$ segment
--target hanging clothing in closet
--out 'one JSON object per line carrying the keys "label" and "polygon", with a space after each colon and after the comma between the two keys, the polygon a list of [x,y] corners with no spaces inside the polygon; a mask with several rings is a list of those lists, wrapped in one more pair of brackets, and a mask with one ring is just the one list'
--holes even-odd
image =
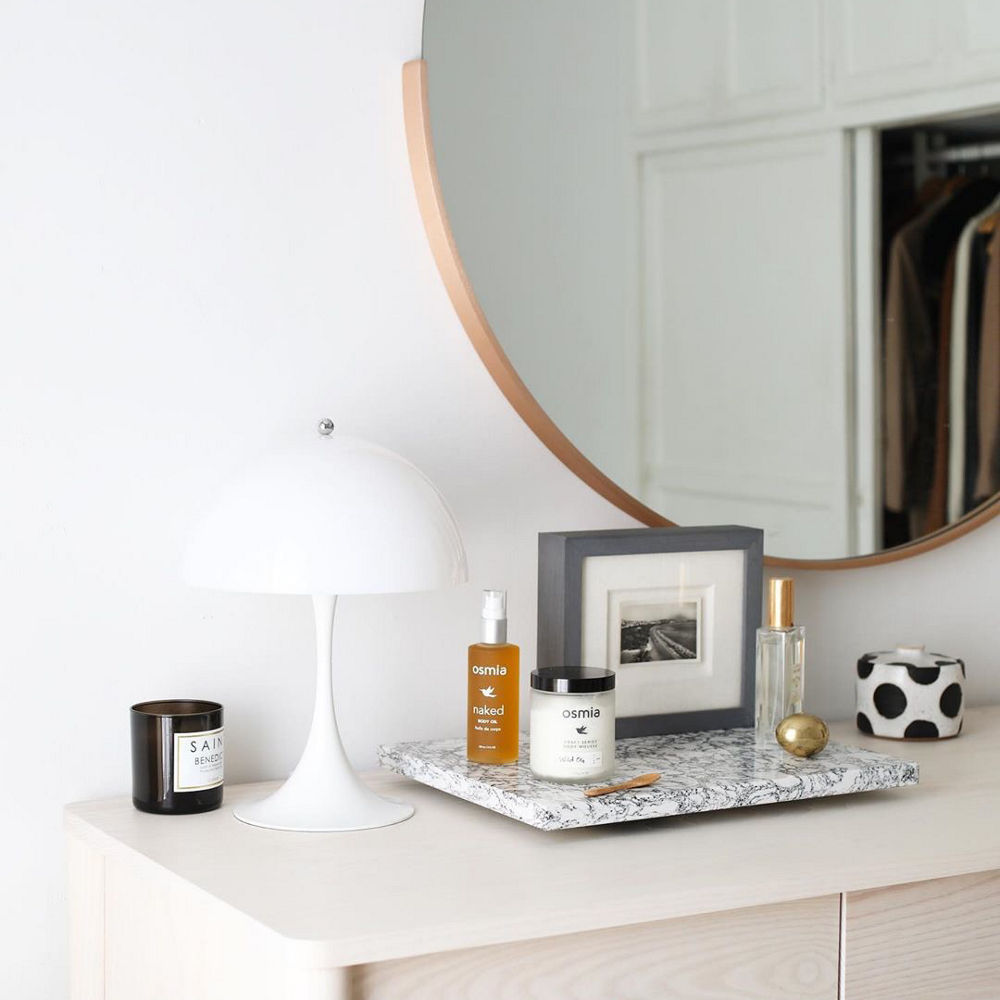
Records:
{"label": "hanging clothing in closet", "polygon": [[[978,468],[985,457],[988,470],[989,458],[983,455],[978,444],[984,421],[989,415],[990,388],[981,378],[986,374],[981,367],[983,349],[997,320],[995,294],[989,287],[989,234],[983,229],[1000,210],[1000,197],[983,212],[969,220],[960,237],[956,254],[956,285],[959,293],[955,296],[952,317],[953,342],[951,350],[949,434],[948,520],[956,520],[976,504]],[[987,412],[980,412],[980,397]],[[989,479],[984,468],[984,483]]]}
{"label": "hanging clothing in closet", "polygon": [[977,405],[979,424],[977,467],[972,489],[971,506],[977,506],[1000,490],[1000,208],[991,218],[992,230],[987,247],[987,264],[980,333],[979,374]]}
{"label": "hanging clothing in closet", "polygon": [[[978,480],[981,415],[977,407],[980,396],[987,403],[991,392],[979,393],[980,332],[984,318],[983,300],[989,255],[986,246],[970,236],[967,257],[963,248],[970,225],[979,225],[998,203],[1000,183],[990,178],[967,179],[958,176],[941,185],[936,178],[937,196],[924,197],[928,204],[900,228],[891,241],[887,269],[883,336],[883,398],[885,545],[898,544],[923,535],[948,523],[956,486],[954,404],[965,404],[965,427],[963,453],[976,456],[974,476],[967,461],[961,470],[963,506],[982,485]],[[977,387],[971,416],[976,430],[969,430],[969,379],[959,379],[953,365],[960,350],[965,349],[964,367],[976,374]],[[965,336],[974,325],[976,337]]]}

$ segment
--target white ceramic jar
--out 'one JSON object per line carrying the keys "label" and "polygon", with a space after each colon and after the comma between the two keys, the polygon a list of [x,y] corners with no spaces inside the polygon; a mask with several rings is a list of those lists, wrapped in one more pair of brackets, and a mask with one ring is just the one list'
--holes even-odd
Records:
{"label": "white ceramic jar", "polygon": [[941,739],[957,736],[961,730],[964,712],[964,692],[965,666],[961,660],[951,656],[926,652],[924,647],[902,645],[891,651],[867,653],[858,660],[856,685],[857,725],[862,732],[881,737],[901,739]]}
{"label": "white ceramic jar", "polygon": [[552,781],[585,783],[605,780],[613,774],[615,765],[615,673],[608,669],[581,667],[547,667],[534,670],[531,675],[530,738],[530,768],[537,777]]}

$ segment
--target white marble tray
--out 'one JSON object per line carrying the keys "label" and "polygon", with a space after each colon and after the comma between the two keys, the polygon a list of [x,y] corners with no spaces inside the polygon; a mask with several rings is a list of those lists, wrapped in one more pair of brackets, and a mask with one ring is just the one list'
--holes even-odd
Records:
{"label": "white marble tray", "polygon": [[522,738],[520,763],[513,765],[479,765],[466,760],[464,738],[379,746],[378,753],[383,766],[438,789],[543,830],[555,830],[893,788],[918,783],[918,764],[859,748],[832,743],[814,758],[798,759],[778,748],[756,747],[751,729],[735,729],[618,740],[616,747],[616,775],[605,785],[647,772],[661,771],[661,781],[650,787],[593,798],[584,797],[583,789],[594,785],[568,785],[539,780],[529,772],[527,738]]}

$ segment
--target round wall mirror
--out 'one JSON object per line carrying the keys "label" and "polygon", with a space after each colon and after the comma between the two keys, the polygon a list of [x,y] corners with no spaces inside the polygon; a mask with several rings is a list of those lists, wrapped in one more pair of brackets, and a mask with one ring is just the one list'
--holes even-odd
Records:
{"label": "round wall mirror", "polygon": [[944,542],[997,514],[1000,483],[1000,40],[1000,10],[977,9],[990,24],[954,31],[947,4],[909,5],[901,32],[896,7],[839,0],[425,0],[424,60],[405,67],[408,142],[422,212],[437,262],[460,316],[501,388],[545,442],[592,486],[648,524],[747,524],[762,527],[771,562],[848,566],[901,557]]}

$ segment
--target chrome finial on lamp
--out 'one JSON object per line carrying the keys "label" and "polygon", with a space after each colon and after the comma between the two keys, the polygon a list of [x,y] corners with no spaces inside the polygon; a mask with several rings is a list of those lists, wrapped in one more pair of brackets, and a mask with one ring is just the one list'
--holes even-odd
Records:
{"label": "chrome finial on lamp", "polygon": [[342,831],[375,828],[408,819],[413,807],[375,795],[354,772],[343,749],[334,711],[331,666],[333,622],[337,595],[411,592],[452,586],[467,580],[465,553],[456,524],[443,498],[423,473],[399,455],[362,439],[333,433],[333,421],[322,420],[317,437],[297,449],[267,456],[230,483],[197,526],[184,558],[184,579],[192,585],[232,591],[312,595],[315,616],[317,665],[315,706],[309,736],[300,760],[288,780],[268,798],[237,807],[235,816],[246,823],[267,828],[301,831]]}

